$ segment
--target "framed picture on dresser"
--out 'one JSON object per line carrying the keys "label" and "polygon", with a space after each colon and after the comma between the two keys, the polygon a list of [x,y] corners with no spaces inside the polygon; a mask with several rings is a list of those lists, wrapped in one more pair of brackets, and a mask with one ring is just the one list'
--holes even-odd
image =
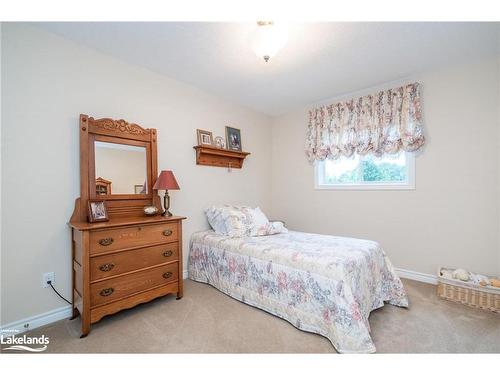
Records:
{"label": "framed picture on dresser", "polygon": [[102,200],[89,200],[88,205],[88,214],[89,222],[93,223],[94,222],[104,222],[109,220],[106,203],[106,201]]}

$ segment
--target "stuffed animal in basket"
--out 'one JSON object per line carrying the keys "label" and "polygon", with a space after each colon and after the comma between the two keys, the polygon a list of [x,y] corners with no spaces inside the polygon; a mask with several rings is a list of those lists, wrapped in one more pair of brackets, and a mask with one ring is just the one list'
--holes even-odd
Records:
{"label": "stuffed animal in basket", "polygon": [[446,278],[459,280],[465,282],[470,282],[470,283],[482,286],[490,286],[500,288],[500,278],[491,278],[480,274],[476,274],[468,271],[464,269],[454,269],[456,270],[448,269],[443,268],[440,273],[441,276]]}
{"label": "stuffed animal in basket", "polygon": [[475,284],[477,284],[481,285],[481,283],[485,283],[485,285],[489,285],[489,277],[479,274],[477,274],[471,273],[470,281]]}
{"label": "stuffed animal in basket", "polygon": [[492,278],[491,278],[487,280],[488,281],[483,280],[478,283],[482,286],[485,286],[490,285],[497,288],[500,288],[500,279]]}
{"label": "stuffed animal in basket", "polygon": [[465,282],[470,280],[470,276],[471,276],[469,272],[463,269],[455,269],[457,270],[453,271],[452,276],[455,279],[457,279]]}

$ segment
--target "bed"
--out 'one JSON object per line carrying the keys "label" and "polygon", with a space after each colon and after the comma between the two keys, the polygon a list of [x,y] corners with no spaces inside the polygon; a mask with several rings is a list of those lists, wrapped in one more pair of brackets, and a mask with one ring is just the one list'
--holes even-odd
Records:
{"label": "bed", "polygon": [[199,282],[208,283],[233,298],[266,311],[288,321],[299,329],[327,337],[339,353],[373,353],[376,349],[371,339],[368,319],[370,312],[383,306],[385,302],[402,307],[409,306],[404,288],[391,263],[378,243],[372,241],[290,231],[286,233],[264,236],[234,238],[217,234],[211,230],[194,233],[190,243],[189,266],[189,278]]}

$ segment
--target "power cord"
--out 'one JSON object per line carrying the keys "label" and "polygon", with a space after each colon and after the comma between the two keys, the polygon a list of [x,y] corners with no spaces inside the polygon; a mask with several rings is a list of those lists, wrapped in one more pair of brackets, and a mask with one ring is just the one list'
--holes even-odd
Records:
{"label": "power cord", "polygon": [[52,284],[52,280],[51,282],[50,280],[46,282],[51,286],[51,287],[53,290],[58,296],[69,304],[71,305],[72,303],[65,298],[56,290]]}

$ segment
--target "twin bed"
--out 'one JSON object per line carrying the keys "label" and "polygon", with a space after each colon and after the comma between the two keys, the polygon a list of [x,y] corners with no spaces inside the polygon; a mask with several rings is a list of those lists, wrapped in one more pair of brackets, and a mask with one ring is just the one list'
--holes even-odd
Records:
{"label": "twin bed", "polygon": [[319,334],[328,338],[339,353],[371,353],[376,351],[370,335],[369,316],[370,312],[383,306],[385,302],[407,308],[408,302],[404,288],[391,263],[378,243],[372,241],[290,231],[273,235],[235,238],[217,234],[211,230],[196,233],[191,237],[189,263],[189,279],[210,284],[231,297],[285,319],[299,329]]}

